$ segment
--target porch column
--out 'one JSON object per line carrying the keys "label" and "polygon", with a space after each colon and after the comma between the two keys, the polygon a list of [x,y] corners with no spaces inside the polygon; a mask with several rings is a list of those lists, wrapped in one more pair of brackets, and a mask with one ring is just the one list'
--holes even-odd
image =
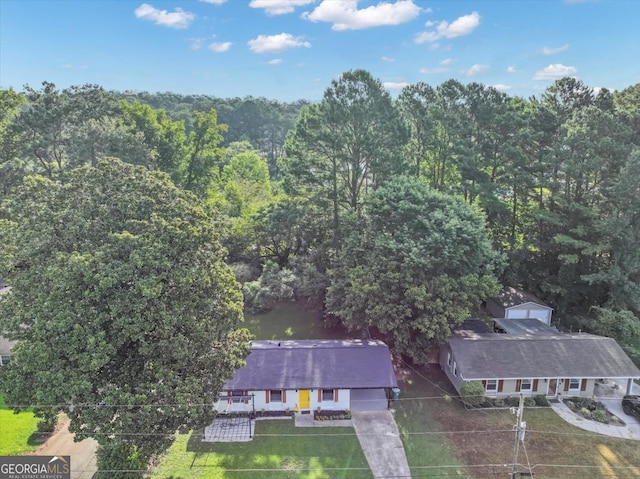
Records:
{"label": "porch column", "polygon": [[632,390],[633,386],[633,378],[628,378],[627,380],[626,393],[624,394],[629,395],[633,394]]}

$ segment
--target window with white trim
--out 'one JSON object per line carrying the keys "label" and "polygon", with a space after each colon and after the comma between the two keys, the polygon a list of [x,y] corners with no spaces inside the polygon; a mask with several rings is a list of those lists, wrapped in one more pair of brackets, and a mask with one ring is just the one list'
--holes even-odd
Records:
{"label": "window with white trim", "polygon": [[522,379],[521,384],[521,391],[531,391],[532,389],[532,380],[530,379]]}
{"label": "window with white trim", "polygon": [[576,378],[571,378],[569,382],[569,391],[580,391],[580,380]]}
{"label": "window with white trim", "polygon": [[487,380],[486,383],[486,392],[496,392],[497,390],[497,380]]}
{"label": "window with white trim", "polygon": [[457,376],[457,364],[455,360],[453,363],[453,375],[456,376]]}
{"label": "window with white trim", "polygon": [[270,390],[270,402],[282,402],[282,390]]}
{"label": "window with white trim", "polygon": [[323,389],[322,392],[322,401],[334,401],[334,390],[332,389]]}
{"label": "window with white trim", "polygon": [[449,352],[447,352],[447,366],[451,367],[451,353]]}

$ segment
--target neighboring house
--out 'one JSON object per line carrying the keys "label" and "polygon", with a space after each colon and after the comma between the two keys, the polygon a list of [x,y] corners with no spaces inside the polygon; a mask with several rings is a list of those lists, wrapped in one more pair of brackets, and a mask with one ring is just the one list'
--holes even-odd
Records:
{"label": "neighboring house", "polygon": [[11,359],[12,353],[12,348],[16,343],[15,341],[11,341],[1,336],[0,337],[0,367],[8,364]]}
{"label": "neighboring house", "polygon": [[[626,385],[627,395],[631,391],[633,380],[640,378],[640,371],[613,339],[589,334],[565,334],[549,330],[534,334],[523,333],[511,334],[485,333],[451,337],[440,351],[440,365],[458,392],[465,382],[478,381],[485,385],[485,396],[498,397],[512,396],[521,393],[528,396],[544,395],[550,398],[561,396],[593,396],[596,381],[602,379],[613,379]],[[516,323],[520,320],[510,320]]]}
{"label": "neighboring house", "polygon": [[550,326],[553,309],[534,296],[511,287],[507,287],[502,289],[497,296],[486,300],[486,310],[493,318],[520,319],[524,319],[535,318]]}
{"label": "neighboring house", "polygon": [[[15,341],[11,341],[1,336],[0,337],[0,367],[9,363],[12,355],[12,348],[16,343]],[[7,293],[10,289],[10,287],[0,281],[0,295]]]}
{"label": "neighboring house", "polygon": [[301,340],[297,341],[252,341],[250,354],[246,357],[246,365],[236,371],[233,378],[226,383],[214,407],[219,413],[265,411],[289,411],[304,412],[318,409],[331,410],[378,410],[388,408],[391,391],[397,384],[388,347],[380,341],[364,340]]}

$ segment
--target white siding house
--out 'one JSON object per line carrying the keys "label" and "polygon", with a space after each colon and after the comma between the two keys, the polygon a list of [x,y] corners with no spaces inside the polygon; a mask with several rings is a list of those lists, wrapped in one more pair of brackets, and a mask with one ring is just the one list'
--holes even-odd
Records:
{"label": "white siding house", "polygon": [[298,341],[253,341],[245,366],[236,371],[233,378],[227,382],[215,404],[215,409],[220,413],[272,411],[290,411],[303,413],[318,410],[369,410],[384,409],[388,407],[391,389],[396,388],[397,384],[388,347],[380,341],[340,340],[302,340]]}

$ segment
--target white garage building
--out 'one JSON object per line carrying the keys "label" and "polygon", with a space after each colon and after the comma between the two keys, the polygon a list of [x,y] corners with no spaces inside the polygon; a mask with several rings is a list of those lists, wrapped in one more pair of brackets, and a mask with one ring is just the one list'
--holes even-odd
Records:
{"label": "white garage building", "polygon": [[511,287],[505,287],[496,297],[486,300],[486,310],[494,318],[519,319],[537,319],[550,326],[553,309],[534,296]]}

